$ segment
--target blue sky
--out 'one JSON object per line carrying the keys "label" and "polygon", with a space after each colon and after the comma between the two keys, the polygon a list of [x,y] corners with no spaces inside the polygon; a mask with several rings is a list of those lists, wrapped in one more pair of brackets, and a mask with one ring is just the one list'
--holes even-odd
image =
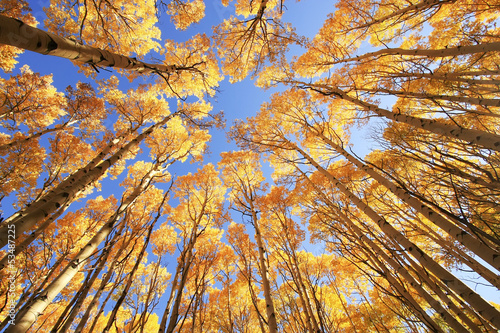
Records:
{"label": "blue sky", "polygon": [[[221,83],[218,94],[214,98],[209,100],[214,105],[214,112],[224,111],[228,127],[232,124],[235,119],[242,119],[254,115],[259,109],[261,104],[268,100],[273,90],[265,91],[254,86],[252,80],[248,78],[235,84],[229,84],[228,77]],[[61,92],[69,85],[74,86],[79,81],[92,83],[93,80],[78,73],[78,68],[68,60],[29,52],[26,52],[18,58],[19,62],[13,74],[17,74],[21,65],[28,64],[34,72],[38,72],[42,75],[53,74],[54,84]],[[311,0],[298,2],[293,1],[287,2],[283,20],[292,23],[298,34],[312,38],[320,28],[330,12],[334,11],[334,2],[325,0]],[[212,27],[233,14],[232,8],[226,8],[221,5],[220,0],[206,1],[206,16],[200,23],[193,26],[184,32],[176,30],[166,14],[161,17],[159,26],[162,30],[162,38],[178,41],[184,41],[198,33],[204,32],[210,35],[212,31]],[[234,143],[229,143],[223,130],[211,129],[212,139],[210,146],[211,155],[206,158],[204,162],[211,162],[215,164],[219,161],[221,152],[238,149]],[[370,130],[363,130],[356,133],[353,128],[352,136],[354,147],[354,152],[362,156],[367,153],[373,144],[367,138]],[[31,1],[30,4],[37,19],[40,23],[39,28],[44,29],[43,22],[45,18],[42,8],[49,5],[49,1]],[[112,193],[119,199],[122,190],[115,188],[119,182],[103,181],[103,191],[93,194],[107,196]],[[185,163],[175,165],[169,170],[173,174],[181,175],[191,171],[195,171],[201,165]],[[484,297],[498,302],[498,293],[487,291]],[[9,216],[13,212],[8,205],[8,200],[3,203],[4,216]],[[96,76],[100,78],[106,77],[117,72],[102,71]],[[171,109],[175,111],[176,101],[171,100]],[[71,210],[81,207],[81,203],[72,206]],[[140,84],[142,80],[135,80],[133,85]],[[130,87],[128,83],[123,85],[124,90]],[[240,222],[239,217],[234,216],[236,221]],[[2,77],[6,78],[9,76],[3,73]],[[267,177],[271,170],[267,169]],[[159,312],[164,311],[160,307]],[[173,269],[173,265],[168,268]]]}
{"label": "blue sky", "polygon": [[[208,98],[213,107],[214,114],[223,109],[228,129],[236,119],[243,119],[255,115],[262,103],[268,100],[270,95],[277,89],[264,90],[255,86],[250,78],[233,84],[229,83],[228,76],[220,83],[219,92],[212,98]],[[35,72],[45,75],[53,74],[53,84],[60,92],[64,92],[65,88],[70,85],[74,86],[80,81],[93,84],[93,78],[88,78],[78,72],[78,68],[68,60],[52,56],[48,56],[26,51],[18,59],[18,63],[12,74],[18,74],[21,67],[26,64]],[[312,38],[323,24],[328,14],[334,10],[334,2],[322,0],[312,0],[305,2],[286,2],[283,21],[292,23],[298,34]],[[212,28],[234,13],[232,6],[224,7],[219,0],[206,2],[206,15],[198,24],[194,24],[185,31],[176,30],[168,15],[161,15],[158,25],[162,31],[162,44],[165,39],[171,39],[177,42],[184,41],[199,33],[212,34]],[[224,130],[211,129],[212,140],[209,144],[211,153],[205,159],[204,163],[209,162],[215,164],[219,161],[221,152],[239,149],[234,143],[228,142]],[[38,28],[44,29],[45,14],[42,8],[49,6],[49,1],[30,1],[31,11],[39,23]],[[184,163],[175,165],[169,170],[173,174],[181,175],[197,169],[201,165]],[[153,82],[155,77],[143,79],[137,79],[130,84],[126,78],[121,79],[120,88],[125,91],[142,83]],[[117,189],[108,186],[116,187],[119,182],[113,182],[103,181],[103,191],[94,194],[106,196],[109,192],[118,196]],[[97,75],[97,79],[107,78],[111,75],[118,75],[116,71],[101,70]],[[4,216],[10,216],[8,199],[3,201]],[[177,102],[174,98],[169,100],[170,110],[175,110]],[[297,47],[290,53],[290,57],[301,51]],[[107,125],[112,126],[112,120],[108,120]],[[265,174],[270,175],[271,171],[269,168]],[[154,61],[146,57],[145,61]],[[8,74],[2,76],[7,79]]]}

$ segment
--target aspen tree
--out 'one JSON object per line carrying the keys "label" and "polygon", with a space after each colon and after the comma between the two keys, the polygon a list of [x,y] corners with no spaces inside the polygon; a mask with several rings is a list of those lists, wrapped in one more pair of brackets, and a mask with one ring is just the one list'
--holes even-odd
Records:
{"label": "aspen tree", "polygon": [[309,331],[314,332],[324,331],[324,327],[320,328],[318,321],[321,317],[317,319],[314,312],[315,308],[312,301],[314,291],[307,288],[304,281],[305,277],[299,262],[299,247],[304,239],[304,231],[292,220],[290,212],[297,199],[290,195],[286,195],[284,187],[272,187],[269,193],[259,201],[259,210],[263,212],[263,220],[266,221],[267,228],[269,246],[285,265],[291,276],[297,294],[302,305],[307,327]]}
{"label": "aspen tree", "polygon": [[187,283],[193,269],[192,265],[196,265],[197,246],[205,234],[210,235],[210,228],[216,228],[223,220],[222,202],[225,191],[213,165],[207,164],[203,169],[199,169],[197,173],[186,175],[178,178],[174,190],[175,195],[180,198],[180,203],[172,212],[169,219],[181,230],[179,244],[181,248],[174,277],[171,283],[172,287],[160,322],[159,332],[173,332],[185,314],[180,312]]}
{"label": "aspen tree", "polygon": [[[255,172],[261,168],[257,161],[257,155],[247,151],[239,151],[241,152],[225,153],[222,154],[222,160],[218,166],[222,169],[222,173],[226,186],[233,189],[231,196],[233,199],[233,203],[237,209],[251,216],[251,223],[254,227],[259,256],[259,272],[261,276],[266,304],[266,308],[267,320],[270,332],[277,332],[277,326],[275,310],[271,293],[271,288],[268,276],[268,267],[266,257],[266,248],[263,240],[261,228],[255,205],[258,195],[258,191],[262,190],[261,183],[263,179],[262,172]],[[240,199],[241,195],[244,200]]]}
{"label": "aspen tree", "polygon": [[[456,239],[478,256],[500,271],[500,253],[494,248],[476,237],[473,233],[469,233],[450,221],[418,199],[414,197],[389,179],[380,174],[380,173],[345,150],[343,142],[339,134],[329,127],[328,121],[321,111],[314,108],[317,106],[306,97],[299,94],[303,99],[299,101],[294,101],[294,96],[292,92],[274,97],[276,98],[269,107],[275,117],[301,125],[302,129],[307,135],[311,134],[317,137],[336,152],[340,154],[359,169],[365,172],[378,182],[383,185],[393,193],[397,197],[445,231],[451,236]],[[308,116],[322,121],[307,120]],[[482,269],[488,272],[488,269],[484,268]],[[304,102],[304,106],[300,105]],[[335,138],[333,141],[331,137]]]}
{"label": "aspen tree", "polygon": [[143,176],[138,186],[122,200],[119,208],[100,230],[99,230],[87,244],[72,260],[70,265],[66,266],[62,273],[54,280],[28,306],[25,312],[21,314],[20,318],[16,318],[16,324],[10,326],[7,332],[25,332],[36,320],[43,311],[81,268],[84,266],[87,260],[94,252],[100,244],[111,232],[121,217],[144,191],[150,186],[154,178],[162,174],[162,171],[152,169]]}
{"label": "aspen tree", "polygon": [[[283,154],[283,152],[295,152],[321,173],[342,193],[365,214],[378,225],[385,234],[399,244],[427,269],[439,278],[447,280],[447,285],[465,300],[495,326],[497,326],[496,319],[496,314],[497,310],[461,281],[446,270],[415,244],[398,231],[388,222],[363,201],[350,191],[345,185],[340,182],[330,173],[326,170],[305,151],[285,137],[285,130],[291,129],[282,129],[275,127],[279,124],[269,122],[258,127],[249,128],[248,124],[241,124],[239,128],[235,128],[234,135],[241,144],[245,144],[261,150],[268,151],[278,154]],[[282,159],[290,161],[293,159],[285,157],[284,155]],[[259,125],[259,120],[255,122]]]}
{"label": "aspen tree", "polygon": [[30,26],[19,20],[0,15],[0,43],[43,54],[52,55],[95,66],[111,67],[138,71],[144,73],[161,73],[168,74],[176,71],[176,65],[149,64],[136,59],[97,48],[84,45],[74,40],[58,36],[52,33],[41,30]]}
{"label": "aspen tree", "polygon": [[441,279],[445,279],[449,287],[468,302],[489,321],[496,326],[500,326],[496,319],[499,316],[495,314],[497,310],[466,285],[460,280],[444,269],[429,256],[394,228],[371,208],[353,194],[342,184],[316,162],[306,153],[296,146],[293,147],[326,177],[343,193],[380,227],[387,235],[403,246],[405,250],[412,254],[424,267]]}
{"label": "aspen tree", "polygon": [[[6,219],[5,223],[16,225],[16,232],[20,233],[24,231],[28,231],[32,226],[55,211],[60,207],[71,201],[81,188],[85,187],[89,183],[99,179],[112,165],[116,163],[139,144],[158,127],[166,124],[178,113],[174,113],[166,117],[161,121],[151,126],[122,147],[115,153],[106,160],[101,160],[114,146],[117,142],[113,141],[108,146],[103,149],[97,157],[83,168],[68,177],[55,188],[30,206]],[[7,239],[7,234],[2,232],[0,247],[5,246]],[[5,224],[3,228],[7,228]]]}
{"label": "aspen tree", "polygon": [[[318,214],[325,214],[325,219],[324,224],[333,233],[345,235],[345,231],[339,231],[334,221],[340,221],[353,235],[349,238],[351,242],[356,243],[360,241],[367,245],[359,244],[357,245],[367,253],[374,252],[378,258],[382,259],[391,267],[393,271],[402,276],[428,303],[433,308],[440,314],[441,318],[457,331],[468,331],[464,326],[455,319],[455,317],[459,318],[464,323],[474,332],[483,332],[476,323],[472,322],[470,318],[465,314],[463,310],[458,308],[448,295],[453,292],[449,290],[442,291],[440,286],[436,286],[435,282],[431,280],[427,274],[421,274],[412,268],[407,266],[401,258],[391,256],[390,253],[394,251],[389,248],[385,251],[381,248],[392,246],[378,236],[367,226],[359,220],[360,226],[355,223],[325,195],[325,191],[320,188],[310,177],[301,172],[302,176],[321,199],[325,203],[326,207],[322,208],[318,208]],[[426,287],[439,296],[442,301],[453,313],[451,313],[445,307],[423,288],[424,287],[423,280],[427,285]],[[412,271],[416,278],[408,273]]]}
{"label": "aspen tree", "polygon": [[294,82],[297,84],[327,96],[335,96],[350,102],[360,107],[366,111],[372,112],[387,119],[408,124],[415,127],[454,139],[457,139],[479,145],[485,148],[500,151],[500,136],[496,134],[478,130],[459,127],[437,119],[427,119],[399,113],[395,113],[371,103],[363,101],[355,97],[352,97],[344,91],[340,89],[326,85],[320,84],[309,84],[302,82]]}

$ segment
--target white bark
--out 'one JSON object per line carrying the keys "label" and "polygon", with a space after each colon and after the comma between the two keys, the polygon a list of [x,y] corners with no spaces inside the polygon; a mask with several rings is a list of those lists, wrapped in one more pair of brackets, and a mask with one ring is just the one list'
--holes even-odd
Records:
{"label": "white bark", "polygon": [[27,331],[53,300],[80,270],[85,264],[88,258],[96,251],[98,247],[106,238],[110,234],[120,217],[134,202],[137,198],[150,184],[155,175],[159,171],[151,170],[141,181],[140,185],[135,188],[124,200],[116,212],[110,217],[106,223],[80,251],[69,264],[33,301],[27,308],[25,312],[20,314],[20,317],[16,319],[15,325],[10,325],[5,333],[23,333]]}
{"label": "white bark", "polygon": [[97,48],[84,45],[74,40],[62,37],[56,35],[30,26],[19,20],[0,15],[0,43],[17,47],[46,55],[52,55],[95,66],[99,66],[119,68],[133,70],[146,73],[154,72],[168,74],[176,71],[176,66],[172,65],[168,66],[164,65],[145,63],[134,58],[121,55]]}
{"label": "white bark", "polygon": [[422,250],[415,244],[408,239],[383,218],[379,215],[370,207],[351,192],[340,182],[306,153],[294,144],[289,142],[290,147],[302,155],[313,166],[322,174],[366,215],[378,225],[385,234],[399,244],[429,271],[442,281],[451,289],[467,302],[479,313],[494,326],[500,330],[500,311],[499,311],[459,279],[445,269]]}

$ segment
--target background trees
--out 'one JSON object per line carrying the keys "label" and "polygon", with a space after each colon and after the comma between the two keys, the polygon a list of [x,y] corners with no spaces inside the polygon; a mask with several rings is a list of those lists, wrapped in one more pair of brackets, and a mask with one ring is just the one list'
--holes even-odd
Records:
{"label": "background trees", "polygon": [[[299,19],[287,16],[288,6],[310,6],[279,1],[222,1],[219,18],[204,15],[214,9],[202,1],[134,2],[108,0],[99,2],[53,1],[45,10],[46,21],[39,31],[26,27],[36,23],[27,2],[2,3],[0,29],[0,64],[5,72],[0,81],[0,194],[4,218],[1,224],[0,299],[1,329],[10,332],[210,332],[368,332],[417,331],[493,332],[500,329],[498,299],[500,286],[499,171],[498,27],[499,5],[491,1],[339,1],[318,31],[304,36],[295,26]],[[222,78],[225,74],[233,86],[251,77],[257,85],[272,90],[269,99],[256,95],[262,108],[242,115],[243,104],[224,113],[235,122],[226,128],[222,114],[213,111],[214,96],[223,97],[232,86]],[[12,45],[73,59],[85,76],[62,88],[56,78],[14,60],[22,51]],[[227,131],[231,144],[219,147],[208,142]],[[371,128],[370,137],[360,138],[359,128]],[[183,33],[170,32],[164,25],[169,21]],[[471,280],[487,289],[477,291]],[[359,149],[370,142],[376,149]]]}

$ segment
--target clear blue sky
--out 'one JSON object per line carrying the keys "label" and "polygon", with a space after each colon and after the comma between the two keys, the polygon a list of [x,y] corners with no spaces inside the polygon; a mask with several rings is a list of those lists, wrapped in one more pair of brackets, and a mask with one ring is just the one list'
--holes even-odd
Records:
{"label": "clear blue sky", "polygon": [[[224,110],[228,127],[236,119],[242,119],[253,115],[258,111],[261,104],[268,100],[273,91],[264,91],[254,86],[250,78],[235,84],[230,84],[227,78],[221,83],[220,91],[214,99],[210,100],[214,107],[214,112]],[[38,72],[43,75],[54,74],[54,86],[61,92],[69,85],[75,85],[78,81],[92,82],[92,78],[88,78],[78,73],[78,69],[69,60],[27,52],[18,58],[19,63],[13,73],[17,74],[20,67],[25,64],[29,65],[34,72]],[[325,0],[311,0],[299,2],[291,1],[285,3],[284,21],[291,22],[299,35],[313,37],[325,21],[327,14],[334,10],[334,2]],[[213,26],[219,24],[224,19],[233,14],[232,8],[224,8],[219,1],[206,1],[206,17],[199,23],[182,32],[176,30],[167,15],[163,15],[159,26],[162,30],[162,38],[183,41],[200,32],[211,35]],[[216,164],[219,160],[220,152],[238,149],[233,143],[228,143],[224,131],[211,130],[212,138],[210,145],[211,156],[204,161]],[[363,156],[370,149],[366,131],[361,131],[352,135],[354,146],[354,151]],[[45,18],[42,8],[49,5],[49,1],[32,1],[30,4],[37,19],[40,23],[39,28],[44,29],[43,22]],[[93,194],[106,196],[113,192],[118,199],[122,190],[114,187],[118,182],[103,181],[103,191]],[[169,171],[173,174],[181,175],[196,169],[199,165],[193,165],[186,163],[176,165]],[[8,205],[8,199],[3,204],[4,216],[9,216],[13,212]],[[498,301],[498,293],[488,293],[485,298]],[[98,74],[98,78],[106,77],[116,72],[109,73],[102,71]],[[171,108],[175,109],[176,101],[172,100]],[[136,80],[133,84],[139,84],[141,80]],[[71,211],[79,206],[73,205]],[[1,76],[7,79],[6,73]],[[174,266],[169,266],[170,271]]]}
{"label": "clear blue sky", "polygon": [[[219,92],[214,98],[209,99],[214,108],[214,112],[224,111],[228,127],[237,119],[244,119],[256,114],[262,103],[268,100],[273,91],[272,89],[265,91],[255,86],[250,78],[231,85],[227,77],[220,83]],[[19,68],[26,64],[34,71],[43,75],[53,74],[53,84],[61,93],[69,85],[75,86],[78,81],[93,83],[93,78],[88,78],[78,72],[78,68],[68,60],[56,57],[42,55],[27,51],[18,58],[18,64],[12,74],[19,74]],[[312,38],[323,24],[328,14],[334,10],[334,2],[322,0],[313,0],[300,2],[291,1],[285,3],[284,22],[292,22],[298,34]],[[185,31],[176,30],[168,15],[163,14],[158,25],[162,31],[162,40],[171,39],[178,42],[184,41],[199,33],[212,34],[212,27],[222,22],[224,18],[234,15],[233,6],[225,7],[218,1],[206,1],[206,15],[199,24],[194,24]],[[219,154],[224,151],[237,150],[237,146],[227,140],[226,135],[222,130],[212,129],[210,132],[212,136],[212,140],[209,145],[211,154],[204,161],[216,164],[220,158]],[[45,15],[43,8],[49,6],[49,1],[31,1],[30,5],[32,9],[32,13],[38,21],[40,29],[45,29],[44,25]],[[195,171],[200,165],[185,163],[183,164],[175,164],[169,171],[180,175],[190,171]],[[103,191],[97,194],[105,196],[108,191],[118,196],[117,189],[107,188],[107,186],[117,186],[117,182],[109,182],[105,180],[103,184]],[[141,79],[136,80],[130,85],[125,77],[121,82],[121,87],[124,91],[145,82]],[[113,74],[118,75],[115,71],[100,70],[97,75],[98,79],[106,78]],[[4,200],[3,207],[5,216],[10,216],[8,200]],[[175,110],[176,100],[172,99],[170,102],[171,110]],[[108,120],[107,125],[112,126],[112,120]],[[151,83],[155,78],[148,78]],[[9,77],[5,73],[4,78]]]}

